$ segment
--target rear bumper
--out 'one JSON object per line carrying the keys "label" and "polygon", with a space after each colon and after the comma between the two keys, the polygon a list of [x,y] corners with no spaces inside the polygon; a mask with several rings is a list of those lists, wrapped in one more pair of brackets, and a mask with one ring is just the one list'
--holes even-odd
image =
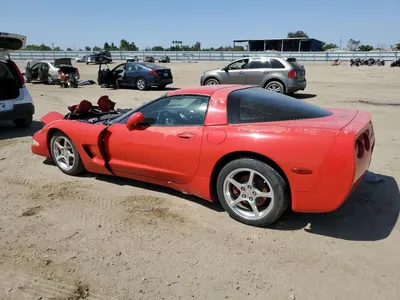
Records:
{"label": "rear bumper", "polygon": [[171,78],[152,78],[154,79],[149,79],[148,84],[151,85],[166,85],[171,84],[173,83],[173,79]]}
{"label": "rear bumper", "polygon": [[13,108],[10,110],[0,112],[0,120],[15,120],[24,118],[28,115],[34,115],[35,111],[35,106],[31,103],[23,103],[21,104],[14,104]]}
{"label": "rear bumper", "polygon": [[302,91],[306,89],[307,83],[306,78],[304,81],[292,80],[287,84],[286,91],[288,93],[292,93],[296,92],[300,90]]}

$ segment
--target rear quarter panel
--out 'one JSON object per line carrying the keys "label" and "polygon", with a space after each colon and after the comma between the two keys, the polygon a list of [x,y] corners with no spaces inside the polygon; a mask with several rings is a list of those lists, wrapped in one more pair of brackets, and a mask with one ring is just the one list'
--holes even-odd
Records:
{"label": "rear quarter panel", "polygon": [[[277,122],[266,125],[236,125],[206,126],[204,132],[198,176],[204,178],[210,178],[214,167],[220,159],[229,154],[244,152],[257,153],[271,160],[280,167],[289,181],[292,195],[297,193],[297,191],[309,191],[317,181],[320,175],[321,169],[338,132],[337,130],[311,128],[298,126],[289,126],[280,122]],[[292,168],[305,168],[313,170],[312,174],[302,175],[292,172]]]}

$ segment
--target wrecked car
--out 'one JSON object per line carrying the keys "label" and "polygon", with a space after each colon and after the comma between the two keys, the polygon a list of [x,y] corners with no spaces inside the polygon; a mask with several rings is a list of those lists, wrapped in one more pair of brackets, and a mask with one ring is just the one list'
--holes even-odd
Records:
{"label": "wrecked car", "polygon": [[375,143],[375,137],[370,113],[357,110],[337,109],[327,109],[258,87],[242,85],[215,85],[175,90],[141,106],[124,112],[115,111],[115,102],[103,96],[95,106],[86,100],[70,107],[67,115],[51,111],[41,119],[45,126],[34,134],[31,150],[34,154],[52,158],[57,166],[63,173],[73,176],[85,171],[128,178],[165,186],[212,201],[219,201],[232,218],[249,225],[264,226],[275,222],[288,207],[297,212],[329,212],[338,209],[358,185],[369,167]]}
{"label": "wrecked car", "polygon": [[26,62],[25,72],[24,75],[26,79],[26,82],[42,82],[50,84],[58,84],[60,76],[65,75],[73,76],[79,80],[79,72],[78,68],[74,67],[70,58],[60,58],[54,60],[54,62],[42,60],[33,62],[29,61]]}

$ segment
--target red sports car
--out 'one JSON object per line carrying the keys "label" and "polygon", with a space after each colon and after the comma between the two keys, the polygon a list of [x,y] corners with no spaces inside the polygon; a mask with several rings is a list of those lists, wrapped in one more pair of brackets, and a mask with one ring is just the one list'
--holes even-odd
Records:
{"label": "red sports car", "polygon": [[262,226],[275,222],[289,206],[296,212],[330,212],[340,207],[368,169],[374,147],[375,139],[370,113],[355,110],[327,109],[257,87],[238,85],[215,85],[171,91],[160,97],[135,109],[123,111],[114,110],[115,103],[103,96],[96,106],[85,100],[69,108],[70,112],[64,115],[52,111],[41,119],[45,126],[33,136],[32,152],[53,159],[61,171],[70,175],[76,175],[85,170],[91,172],[130,178],[165,186],[212,201],[219,201],[232,218],[249,225]]}

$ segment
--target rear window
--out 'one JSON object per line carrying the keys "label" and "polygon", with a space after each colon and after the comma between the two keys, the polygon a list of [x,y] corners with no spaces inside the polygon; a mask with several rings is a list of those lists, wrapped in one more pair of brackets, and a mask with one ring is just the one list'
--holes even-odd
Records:
{"label": "rear window", "polygon": [[270,68],[270,64],[268,60],[253,60],[252,62],[251,60],[250,68],[252,69],[269,68]]}
{"label": "rear window", "polygon": [[148,63],[144,62],[145,63],[140,63],[140,65],[145,66],[147,68],[154,69],[158,69],[162,68],[162,67],[156,64],[152,63]]}
{"label": "rear window", "polygon": [[6,64],[0,61],[0,80],[9,79],[15,80],[13,74],[7,66]]}
{"label": "rear window", "polygon": [[332,112],[323,108],[310,104],[294,98],[273,92],[268,91],[262,88],[257,87],[238,90],[230,93],[227,98],[227,102],[228,124],[256,123],[261,122],[269,122],[293,120],[316,118],[326,117],[332,114]]}
{"label": "rear window", "polygon": [[279,60],[275,59],[272,59],[270,60],[271,68],[276,69],[284,69],[285,67]]}
{"label": "rear window", "polygon": [[294,60],[290,60],[290,59],[286,61],[294,68],[297,69],[302,69],[303,67],[301,64]]}

